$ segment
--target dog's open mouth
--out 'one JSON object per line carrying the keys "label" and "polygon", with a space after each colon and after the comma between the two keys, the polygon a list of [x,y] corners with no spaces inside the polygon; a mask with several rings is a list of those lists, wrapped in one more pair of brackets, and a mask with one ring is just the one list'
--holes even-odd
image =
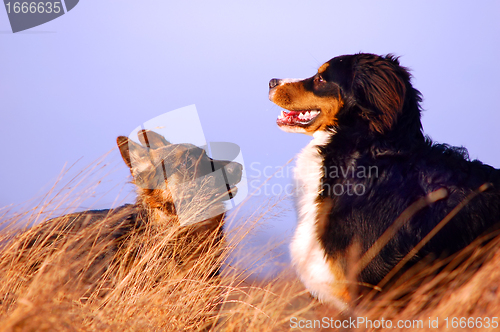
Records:
{"label": "dog's open mouth", "polygon": [[235,185],[231,186],[229,192],[228,190],[229,197],[232,198],[237,194],[238,190],[238,189]]}
{"label": "dog's open mouth", "polygon": [[223,193],[222,200],[225,201],[234,198],[238,191],[238,188],[235,186],[231,186],[229,190],[224,194]]}
{"label": "dog's open mouth", "polygon": [[282,110],[280,115],[277,119],[277,126],[295,126],[306,127],[313,123],[320,113],[319,110],[314,109],[312,110],[306,110],[296,111]]}

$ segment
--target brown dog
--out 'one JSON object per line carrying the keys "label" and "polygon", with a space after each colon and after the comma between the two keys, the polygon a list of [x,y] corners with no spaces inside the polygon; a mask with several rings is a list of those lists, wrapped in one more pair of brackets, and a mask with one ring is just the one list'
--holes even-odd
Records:
{"label": "brown dog", "polygon": [[92,210],[70,214],[50,220],[24,233],[14,243],[17,248],[16,259],[20,259],[31,276],[41,269],[56,265],[48,262],[55,256],[65,257],[63,266],[75,266],[65,278],[76,278],[86,286],[84,294],[95,293],[98,281],[100,291],[109,287],[135,267],[136,274],[149,268],[148,264],[154,265],[157,271],[154,275],[157,280],[171,268],[188,273],[190,268],[208,252],[212,264],[205,264],[204,277],[216,276],[221,264],[217,257],[222,248],[224,209],[224,200],[231,198],[236,194],[236,184],[241,180],[242,166],[238,163],[211,159],[203,149],[190,144],[171,144],[162,136],[154,132],[142,130],[138,133],[140,145],[123,136],[117,138],[118,147],[125,163],[130,169],[138,193],[136,203],[109,210]]}

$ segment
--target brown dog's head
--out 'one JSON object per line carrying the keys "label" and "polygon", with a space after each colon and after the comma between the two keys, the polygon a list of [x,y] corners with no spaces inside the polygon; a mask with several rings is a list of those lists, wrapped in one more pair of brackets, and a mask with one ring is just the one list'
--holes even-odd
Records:
{"label": "brown dog's head", "polygon": [[242,165],[234,162],[213,159],[208,157],[205,150],[191,144],[171,144],[163,136],[151,131],[142,130],[137,134],[142,146],[123,136],[118,137],[117,141],[123,160],[130,169],[134,182],[138,190],[138,199],[146,206],[150,208],[157,208],[166,212],[174,213],[185,219],[200,213],[213,216],[224,212],[223,207],[220,203],[236,195],[237,189],[236,184],[241,181],[242,171]]}
{"label": "brown dog's head", "polygon": [[278,126],[285,131],[303,133],[311,135],[317,131],[346,126],[361,128],[369,133],[385,135],[396,129],[406,130],[421,131],[419,102],[421,101],[420,93],[412,87],[408,70],[400,65],[398,59],[391,55],[383,56],[361,53],[336,57],[322,65],[314,76],[302,80],[272,79],[269,84],[269,99],[279,106],[285,109],[277,119]]}

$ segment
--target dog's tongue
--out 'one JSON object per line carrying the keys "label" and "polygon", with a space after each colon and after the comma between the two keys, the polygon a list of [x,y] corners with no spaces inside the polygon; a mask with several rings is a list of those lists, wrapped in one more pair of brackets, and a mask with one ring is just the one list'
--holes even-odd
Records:
{"label": "dog's tongue", "polygon": [[303,112],[297,111],[289,111],[287,112],[282,112],[285,116],[290,117],[297,117]]}
{"label": "dog's tongue", "polygon": [[278,117],[278,121],[280,121],[280,119],[283,123],[287,123],[291,124],[297,122],[300,112],[296,111],[290,111],[288,112],[281,112],[280,116]]}

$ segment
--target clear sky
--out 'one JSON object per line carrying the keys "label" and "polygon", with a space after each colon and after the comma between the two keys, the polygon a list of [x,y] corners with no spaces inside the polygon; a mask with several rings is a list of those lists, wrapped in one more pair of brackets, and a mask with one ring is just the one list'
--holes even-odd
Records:
{"label": "clear sky", "polygon": [[[5,9],[0,9],[0,138],[0,206],[19,204],[44,193],[52,185],[66,162],[79,170],[115,147],[116,136],[128,134],[139,125],[168,111],[195,104],[207,141],[234,142],[241,147],[249,183],[262,184],[264,168],[269,175],[300,151],[310,137],[280,131],[274,123],[281,110],[268,100],[268,81],[272,78],[295,78],[312,76],[321,64],[334,56],[362,51],[381,54],[394,53],[401,56],[401,63],[412,69],[415,85],[424,95],[423,128],[434,140],[467,147],[471,156],[500,168],[500,42],[500,1],[494,1],[289,1],[137,1],[81,0],[73,10],[53,21],[20,33],[12,34]],[[115,163],[95,197],[85,201],[81,208],[104,208],[134,199],[128,171],[115,148],[108,159]],[[269,237],[290,235],[295,223],[295,217],[289,201],[282,206],[289,211],[276,218],[270,218],[258,241],[266,242]],[[272,181],[276,193],[292,180],[285,171],[281,177]],[[273,196],[268,185],[268,195],[262,190],[247,206],[256,206]]]}

